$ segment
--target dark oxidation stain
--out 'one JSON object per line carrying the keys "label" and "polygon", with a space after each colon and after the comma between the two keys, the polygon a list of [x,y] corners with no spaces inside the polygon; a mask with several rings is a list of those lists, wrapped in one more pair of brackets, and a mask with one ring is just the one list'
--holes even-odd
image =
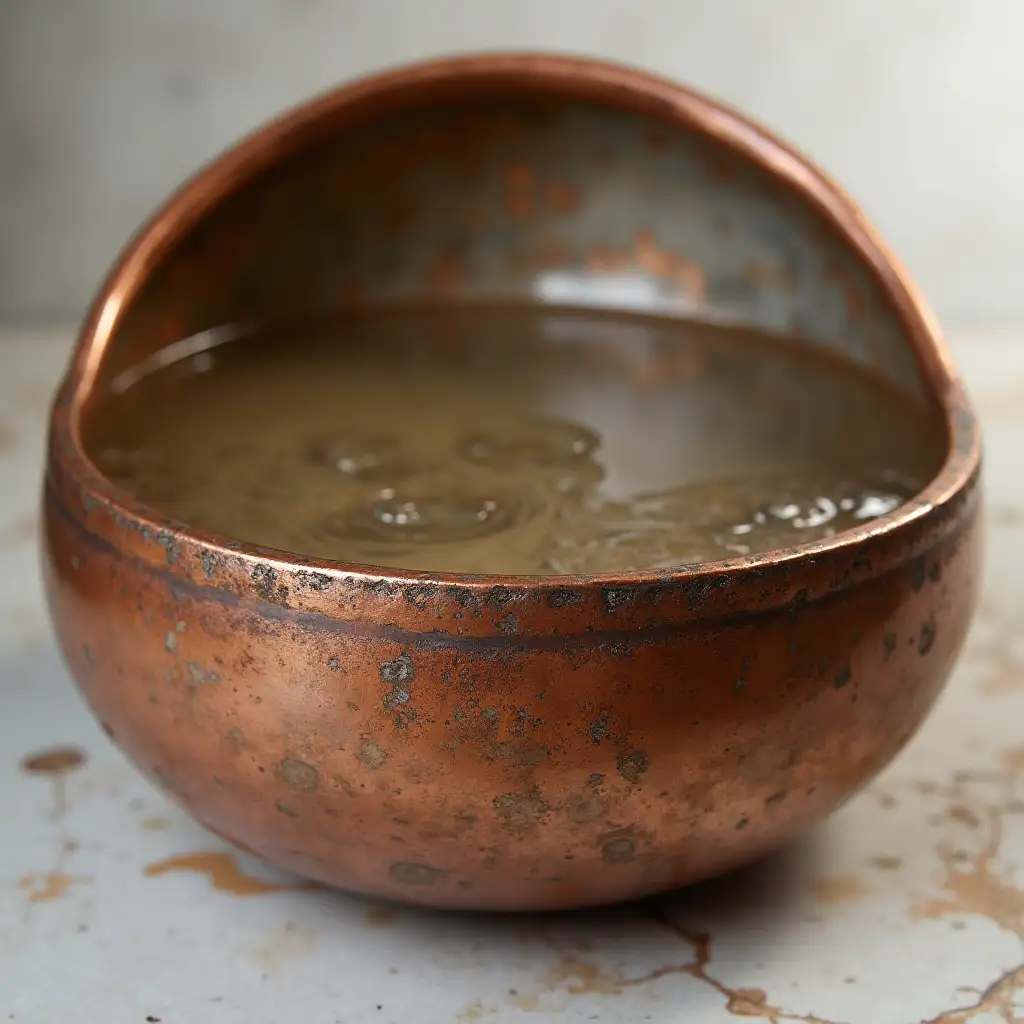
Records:
{"label": "dark oxidation stain", "polygon": [[327,575],[319,572],[305,571],[300,570],[295,573],[295,577],[305,588],[318,592],[322,592],[327,590],[332,586],[333,580]]}
{"label": "dark oxidation stain", "polygon": [[593,790],[571,793],[566,802],[566,816],[576,824],[586,824],[600,819],[608,813],[608,804],[606,800]]}
{"label": "dark oxidation stain", "polygon": [[318,785],[318,773],[316,768],[309,764],[293,758],[285,758],[277,765],[277,775],[280,780],[293,789],[301,791],[311,791],[316,789]]}
{"label": "dark oxidation stain", "polygon": [[405,653],[392,660],[381,664],[379,671],[381,681],[389,683],[399,683],[411,681],[414,677],[414,668],[410,654]]}
{"label": "dark oxidation stain", "polygon": [[278,812],[288,817],[294,818],[298,817],[298,811],[291,805],[278,799],[275,803],[275,807]]}
{"label": "dark oxidation stain", "polygon": [[649,767],[649,758],[644,750],[633,750],[621,754],[617,760],[617,766],[619,774],[630,783],[636,783]]}
{"label": "dark oxidation stain", "polygon": [[898,639],[897,634],[891,631],[887,631],[883,637],[884,660],[888,660],[895,651],[898,643]]}
{"label": "dark oxidation stain", "polygon": [[930,616],[923,624],[920,631],[917,648],[918,652],[921,656],[927,655],[931,650],[935,642],[937,631],[937,627],[934,617]]}
{"label": "dark oxidation stain", "polygon": [[635,840],[627,836],[620,836],[604,842],[601,848],[602,859],[607,863],[624,863],[634,860],[636,849]]}
{"label": "dark oxidation stain", "polygon": [[603,594],[606,614],[613,614],[616,609],[635,600],[635,591],[628,588],[604,588],[602,592]]}
{"label": "dark oxidation stain", "polygon": [[494,798],[493,805],[510,828],[516,831],[525,831],[535,826],[549,809],[548,804],[536,786],[526,793],[507,792]]}
{"label": "dark oxidation stain", "polygon": [[507,587],[501,586],[495,586],[488,593],[485,599],[485,605],[492,610],[500,612],[506,609],[508,605],[520,601],[522,597],[522,593]]}
{"label": "dark oxidation stain", "polygon": [[258,564],[252,570],[250,577],[259,596],[265,600],[272,600],[275,594],[277,579],[277,572],[273,567],[263,564]]}
{"label": "dark oxidation stain", "polygon": [[402,861],[391,864],[389,868],[389,875],[392,880],[400,884],[411,886],[431,886],[437,884],[445,878],[448,872],[424,863]]}
{"label": "dark oxidation stain", "polygon": [[[391,661],[385,662],[380,665],[379,674],[381,682],[391,686],[391,690],[383,699],[382,703],[386,710],[394,710],[405,704],[409,703],[411,699],[411,683],[415,675],[413,663],[409,654],[404,653]],[[412,718],[412,712],[406,711]]]}
{"label": "dark oxidation stain", "polygon": [[923,587],[926,580],[926,566],[923,558],[915,561],[910,567],[909,572],[911,586],[914,592],[919,592]]}
{"label": "dark oxidation stain", "polygon": [[86,762],[87,756],[83,750],[70,746],[57,746],[25,756],[21,762],[22,770],[32,774],[61,775],[79,768]]}
{"label": "dark oxidation stain", "polygon": [[547,602],[550,607],[556,608],[579,604],[583,601],[583,596],[567,588],[554,588],[548,595]]}
{"label": "dark oxidation stain", "polygon": [[852,675],[851,667],[847,664],[838,670],[835,675],[833,681],[834,688],[838,690],[844,687],[850,682]]}

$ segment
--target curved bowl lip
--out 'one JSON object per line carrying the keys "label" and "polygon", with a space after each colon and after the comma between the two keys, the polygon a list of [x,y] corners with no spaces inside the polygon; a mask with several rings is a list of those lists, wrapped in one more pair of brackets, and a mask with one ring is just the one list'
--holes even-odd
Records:
{"label": "curved bowl lip", "polygon": [[[580,588],[665,583],[728,573],[733,582],[758,576],[767,566],[789,566],[815,556],[858,552],[865,542],[938,517],[976,479],[982,459],[978,422],[945,346],[938,322],[909,275],[845,191],[803,154],[731,107],[666,78],[616,63],[561,54],[493,52],[431,60],[373,74],[325,92],[257,128],[182,184],[132,237],[101,285],[79,332],[71,362],[55,401],[51,423],[51,458],[95,500],[144,529],[173,533],[176,541],[258,562],[272,561],[287,568],[313,568],[333,576],[458,585]],[[347,120],[358,121],[431,97],[465,96],[474,90],[583,100],[670,122],[711,139],[740,155],[792,190],[819,213],[874,277],[895,311],[923,374],[941,405],[946,427],[946,454],[940,469],[915,499],[865,525],[816,542],[750,555],[665,568],[625,572],[543,576],[433,572],[314,558],[188,527],[131,498],[100,472],[86,454],[81,435],[81,415],[107,346],[124,312],[166,253],[232,192],[331,132],[345,129]]]}

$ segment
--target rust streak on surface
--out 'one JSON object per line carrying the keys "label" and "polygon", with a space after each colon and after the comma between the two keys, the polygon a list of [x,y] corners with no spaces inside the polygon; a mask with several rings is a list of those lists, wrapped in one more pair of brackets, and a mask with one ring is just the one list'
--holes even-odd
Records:
{"label": "rust streak on surface", "polygon": [[146,877],[157,877],[176,872],[187,872],[205,875],[216,891],[242,897],[287,891],[307,891],[317,887],[311,884],[287,884],[275,883],[247,874],[241,870],[233,854],[225,852],[200,852],[173,856],[146,866],[143,872]]}
{"label": "rust streak on surface", "polygon": [[711,936],[693,931],[681,924],[660,908],[654,908],[651,913],[653,918],[683,939],[694,951],[694,962],[684,965],[681,970],[719,992],[726,1000],[725,1009],[734,1016],[765,1020],[775,1024],[783,1021],[804,1024],[838,1024],[838,1022],[811,1014],[794,1014],[768,1002],[768,994],[759,988],[729,987],[709,973],[711,962]]}
{"label": "rust streak on surface", "polygon": [[[1001,857],[1006,818],[1024,814],[1024,805],[1017,795],[1018,785],[1024,772],[1024,746],[1003,751],[1003,768],[995,772],[960,772],[944,794],[952,801],[946,816],[980,830],[984,838],[979,848],[971,852],[942,844],[937,851],[944,873],[941,882],[942,896],[918,902],[911,909],[912,917],[933,919],[951,916],[981,916],[1024,941],[1024,890],[1000,876],[998,864]],[[968,1005],[943,1011],[922,1024],[962,1024],[979,1019],[1000,1019],[1012,1024],[1020,1019],[1016,1012],[1015,1001],[1024,986],[1024,962],[1010,968],[978,992],[977,999]],[[971,806],[969,787],[974,783],[996,784],[1002,792],[995,802],[977,801]]]}
{"label": "rust streak on surface", "polygon": [[91,882],[91,879],[85,876],[74,876],[57,871],[39,875],[25,875],[19,881],[19,888],[27,891],[27,898],[29,903],[39,903],[53,901],[62,898],[73,885]]}
{"label": "rust streak on surface", "polygon": [[707,298],[707,284],[704,272],[698,264],[660,247],[649,230],[642,230],[635,235],[634,254],[637,265],[651,274],[676,284],[680,291],[698,305],[703,305]]}
{"label": "rust streak on surface", "polygon": [[[951,1010],[945,1010],[938,1015],[921,1022],[921,1024],[968,1024],[983,1017],[988,1021],[995,1019],[1004,1021],[1008,1024],[1019,1024],[1021,1019],[1017,1014],[1015,1007],[1016,997],[1024,982],[1024,964],[1011,969],[1000,976],[980,993],[975,1001],[963,1007]],[[993,1018],[991,1014],[998,1014],[998,1018]]]}
{"label": "rust streak on surface", "polygon": [[68,746],[56,746],[26,756],[21,763],[22,770],[32,774],[61,775],[81,767],[87,759],[85,752],[76,747]]}
{"label": "rust streak on surface", "polygon": [[82,767],[87,761],[87,754],[79,748],[67,744],[38,751],[25,756],[21,762],[21,769],[29,774],[46,776],[52,780],[53,788],[53,806],[50,816],[53,821],[63,819],[67,809],[66,775]]}

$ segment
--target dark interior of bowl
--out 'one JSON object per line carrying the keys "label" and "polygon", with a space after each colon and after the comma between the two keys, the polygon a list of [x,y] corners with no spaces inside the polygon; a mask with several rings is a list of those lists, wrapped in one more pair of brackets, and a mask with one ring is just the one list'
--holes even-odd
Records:
{"label": "dark interior of bowl", "polygon": [[103,375],[107,380],[162,346],[219,324],[281,319],[306,311],[362,303],[505,300],[594,306],[691,316],[797,334],[877,372],[910,399],[927,401],[927,383],[893,309],[869,270],[825,218],[794,190],[714,139],[669,122],[578,100],[513,95],[498,91],[473,98],[417,101],[413,93],[396,109],[315,133],[225,197],[163,256],[144,287],[123,312],[104,358]]}

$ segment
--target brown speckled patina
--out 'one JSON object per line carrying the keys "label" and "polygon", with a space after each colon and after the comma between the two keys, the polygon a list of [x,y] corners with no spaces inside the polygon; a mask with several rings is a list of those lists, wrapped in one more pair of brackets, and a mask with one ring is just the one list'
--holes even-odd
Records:
{"label": "brown speckled patina", "polygon": [[[850,200],[799,155],[741,117],[675,85],[621,68],[551,57],[495,56],[430,64],[367,80],[326,95],[255,134],[188,183],[134,240],[97,297],[53,409],[45,499],[47,588],[54,621],[69,663],[95,713],[130,757],[221,836],[309,878],[400,900],[467,908],[553,908],[612,901],[668,889],[719,872],[783,843],[846,800],[905,744],[936,700],[965,635],[979,581],[979,443],[975,419],[927,309]],[[567,301],[724,318],[802,334],[878,371],[910,401],[933,405],[949,456],[917,500],[862,528],[813,545],[760,556],[622,577],[481,578],[394,572],[301,558],[186,529],[129,499],[95,471],[80,442],[94,395],[117,374],[172,341],[231,321],[280,318],[346,303],[438,300]]]}

